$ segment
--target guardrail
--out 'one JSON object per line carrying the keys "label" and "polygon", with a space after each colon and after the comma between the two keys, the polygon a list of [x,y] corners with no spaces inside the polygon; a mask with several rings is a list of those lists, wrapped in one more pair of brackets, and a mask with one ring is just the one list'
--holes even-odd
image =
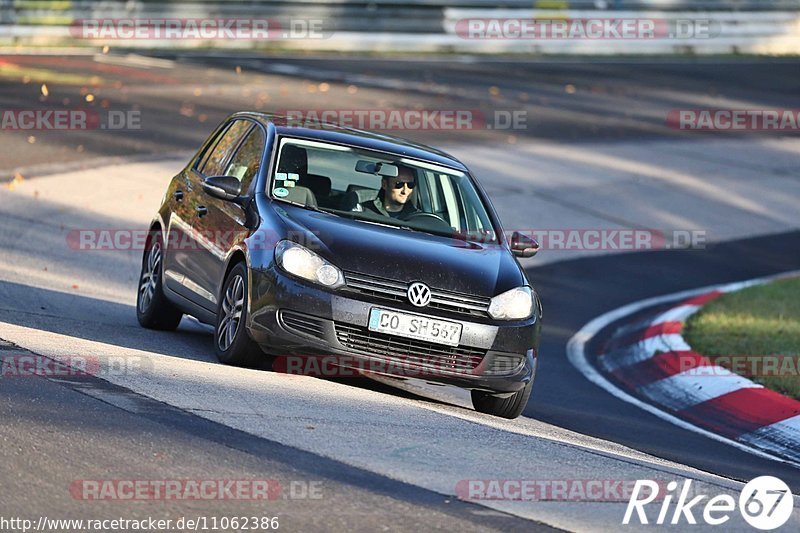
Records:
{"label": "guardrail", "polygon": [[[0,0],[0,45],[105,45],[130,48],[185,48],[200,47],[257,49],[270,48],[306,50],[554,54],[672,54],[677,53],[716,54],[721,53],[800,54],[800,0],[500,0],[496,1],[482,0],[317,0],[222,2],[215,0],[102,0]],[[126,20],[205,19],[210,18],[262,19],[314,21],[323,37],[312,38],[296,35],[265,39],[171,39],[85,39],[75,33],[74,22],[87,19]],[[634,20],[651,19],[661,26],[674,29],[692,22],[708,22],[710,30],[706,35],[663,34],[643,39],[598,38],[533,34],[516,36],[502,28],[488,37],[476,37],[459,29],[459,24],[476,19],[503,21],[592,20]]]}

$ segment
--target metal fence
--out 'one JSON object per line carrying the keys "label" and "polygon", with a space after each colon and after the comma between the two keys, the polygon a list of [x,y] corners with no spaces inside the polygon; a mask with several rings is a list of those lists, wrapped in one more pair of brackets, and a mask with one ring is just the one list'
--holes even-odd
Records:
{"label": "metal fence", "polygon": [[532,0],[296,0],[258,0],[222,2],[215,0],[102,0],[98,1],[78,0],[0,0],[0,25],[63,26],[74,20],[100,17],[115,18],[133,17],[142,18],[181,17],[281,17],[318,18],[324,21],[325,29],[331,31],[423,33],[439,33],[443,31],[442,20],[446,9],[478,9],[565,10],[697,12],[702,11],[800,11],[800,0]]}
{"label": "metal fence", "polygon": [[[343,51],[385,51],[573,53],[590,54],[615,53],[800,53],[800,0],[432,0],[253,0],[237,2],[223,2],[216,0],[0,0],[0,44],[37,45],[87,44],[85,40],[76,40],[69,30],[70,25],[81,19],[141,19],[262,18],[316,20],[328,38],[315,40],[294,39],[276,43],[213,41],[199,45],[229,48],[255,48],[267,46],[295,49]],[[720,30],[713,40],[646,43],[636,48],[627,43],[547,42],[470,42],[460,37],[455,30],[457,21],[471,17],[498,17],[545,18],[549,16],[570,18],[589,17],[657,17],[668,21],[690,17],[704,17],[713,21]],[[193,47],[199,44],[188,42],[159,42],[125,42],[128,47]]]}

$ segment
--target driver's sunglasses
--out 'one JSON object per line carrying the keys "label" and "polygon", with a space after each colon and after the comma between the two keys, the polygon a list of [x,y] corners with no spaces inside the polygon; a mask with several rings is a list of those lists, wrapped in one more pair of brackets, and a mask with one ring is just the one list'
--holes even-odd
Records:
{"label": "driver's sunglasses", "polygon": [[396,181],[393,188],[398,190],[402,189],[404,185],[408,187],[411,191],[415,188],[416,184],[414,181]]}

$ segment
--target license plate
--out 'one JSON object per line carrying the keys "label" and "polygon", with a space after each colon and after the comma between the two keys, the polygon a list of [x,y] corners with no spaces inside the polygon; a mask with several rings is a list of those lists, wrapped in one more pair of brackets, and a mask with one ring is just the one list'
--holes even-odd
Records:
{"label": "license plate", "polygon": [[424,316],[373,308],[370,312],[368,330],[422,340],[456,347],[460,341],[462,330],[462,325],[458,323],[430,318]]}

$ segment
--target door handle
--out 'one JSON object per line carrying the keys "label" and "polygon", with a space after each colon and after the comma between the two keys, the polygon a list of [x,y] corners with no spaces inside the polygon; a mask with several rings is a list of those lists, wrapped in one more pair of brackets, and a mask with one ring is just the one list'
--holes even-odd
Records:
{"label": "door handle", "polygon": [[174,197],[177,202],[181,202],[183,199],[184,195],[183,191],[179,190],[176,190],[174,193]]}
{"label": "door handle", "polygon": [[199,217],[201,217],[205,216],[208,212],[207,208],[204,206],[198,206],[196,209],[197,212]]}

